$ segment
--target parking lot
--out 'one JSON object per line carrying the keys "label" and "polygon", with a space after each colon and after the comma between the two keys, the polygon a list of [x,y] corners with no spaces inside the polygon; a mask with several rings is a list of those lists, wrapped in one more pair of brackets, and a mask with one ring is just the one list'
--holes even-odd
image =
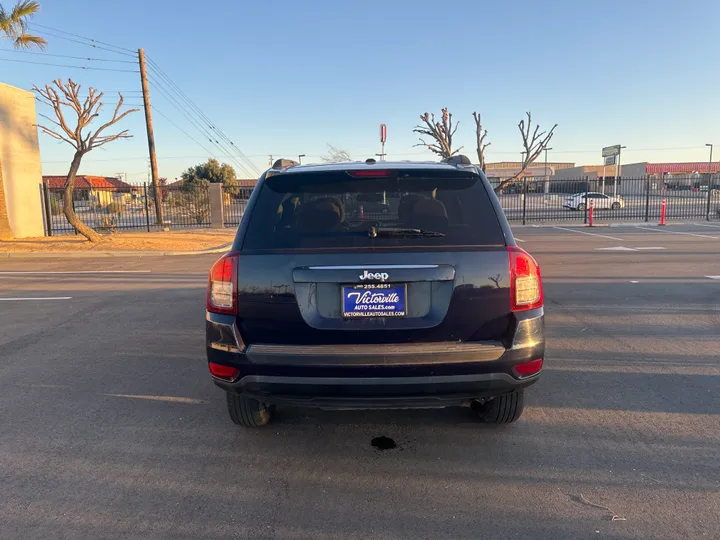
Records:
{"label": "parking lot", "polygon": [[[717,538],[720,520],[720,224],[620,227],[529,226],[513,228],[521,246],[537,256],[545,284],[548,351],[543,379],[528,391],[525,414],[518,423],[504,427],[480,425],[466,409],[360,412],[280,409],[276,423],[258,430],[243,430],[229,422],[222,393],[210,381],[204,356],[204,301],[207,271],[215,256],[48,259],[0,259],[0,538],[288,539],[442,539]],[[390,436],[399,447],[382,452],[369,445],[372,437]]]}

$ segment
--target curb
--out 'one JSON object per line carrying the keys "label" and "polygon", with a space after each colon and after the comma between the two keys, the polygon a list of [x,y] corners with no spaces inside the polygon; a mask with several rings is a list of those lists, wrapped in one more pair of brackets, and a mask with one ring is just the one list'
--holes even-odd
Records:
{"label": "curb", "polygon": [[100,251],[94,252],[90,251],[62,252],[0,252],[0,259],[11,258],[35,258],[39,259],[54,258],[71,258],[134,257],[184,256],[214,254],[227,252],[232,245],[232,242],[216,248],[198,251],[151,251]]}

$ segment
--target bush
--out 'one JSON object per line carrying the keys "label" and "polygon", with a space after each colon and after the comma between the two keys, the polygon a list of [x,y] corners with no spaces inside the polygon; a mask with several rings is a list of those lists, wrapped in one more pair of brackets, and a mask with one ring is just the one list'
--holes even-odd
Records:
{"label": "bush", "polygon": [[51,214],[56,216],[63,214],[63,201],[60,199],[50,194],[50,208]]}
{"label": "bush", "polygon": [[106,212],[109,214],[118,214],[120,213],[122,209],[122,205],[119,203],[114,201],[109,203],[106,207]]}

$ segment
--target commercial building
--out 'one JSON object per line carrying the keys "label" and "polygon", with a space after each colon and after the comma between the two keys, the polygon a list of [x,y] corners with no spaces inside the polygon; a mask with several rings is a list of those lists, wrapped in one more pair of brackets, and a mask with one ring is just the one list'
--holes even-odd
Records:
{"label": "commercial building", "polygon": [[[500,181],[511,178],[519,173],[522,168],[522,162],[517,162],[506,161],[498,162],[486,163],[486,176],[491,180],[496,180]],[[574,163],[560,162],[548,162],[546,170],[544,161],[535,161],[526,171],[525,175],[531,178],[543,178],[546,176],[553,176],[557,171],[566,169],[574,166]]]}

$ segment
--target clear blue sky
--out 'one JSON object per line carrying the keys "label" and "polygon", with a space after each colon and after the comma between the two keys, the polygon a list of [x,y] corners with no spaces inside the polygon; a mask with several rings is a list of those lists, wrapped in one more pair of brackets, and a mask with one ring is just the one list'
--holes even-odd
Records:
{"label": "clear blue sky", "polygon": [[[657,1],[460,1],[445,3],[421,1],[253,1],[215,0],[212,12],[205,12],[209,4],[179,0],[136,0],[116,1],[41,0],[42,10],[34,22],[132,49],[142,48],[261,170],[267,165],[267,155],[291,157],[307,153],[307,161],[317,161],[328,143],[349,150],[353,157],[364,159],[379,151],[378,124],[388,124],[388,157],[402,159],[433,159],[432,154],[416,146],[412,130],[420,113],[448,106],[460,124],[456,140],[474,160],[474,109],[481,112],[492,143],[487,154],[488,161],[519,160],[521,146],[516,124],[528,109],[543,128],[559,123],[549,159],[599,164],[602,145],[626,144],[623,161],[702,161],[708,159],[705,143],[715,142],[720,157],[720,40],[717,36],[720,4],[717,0]],[[137,74],[67,69],[59,67],[3,62],[8,59],[80,65],[97,65],[79,60],[0,52],[0,81],[27,89],[60,76],[108,90],[139,90]],[[141,112],[123,124],[136,136],[131,141],[114,143],[87,156],[81,171],[87,174],[127,173],[133,183],[147,178],[147,151]],[[173,177],[208,154],[158,114],[154,114],[161,176]],[[65,174],[71,153],[69,147],[40,136],[45,174]],[[49,36],[48,53],[119,59],[130,59]],[[201,137],[157,88],[151,88],[153,105],[201,142]],[[103,68],[134,69],[133,64],[102,64]],[[137,93],[126,96],[129,103],[140,104]],[[7,9],[14,0],[0,0]]]}

